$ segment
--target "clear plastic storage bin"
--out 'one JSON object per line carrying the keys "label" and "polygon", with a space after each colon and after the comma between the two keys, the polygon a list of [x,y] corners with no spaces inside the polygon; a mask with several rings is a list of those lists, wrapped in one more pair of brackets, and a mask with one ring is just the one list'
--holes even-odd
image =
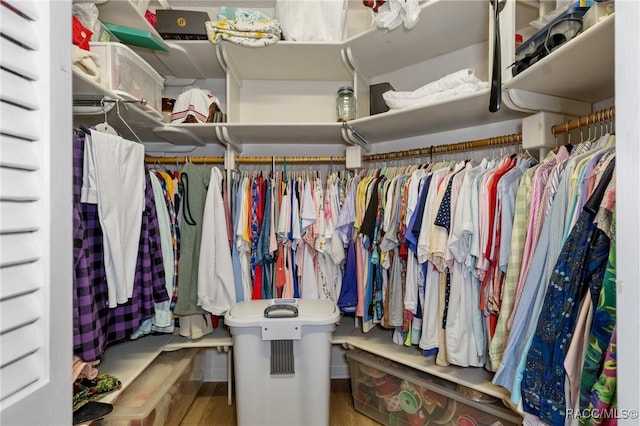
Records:
{"label": "clear plastic storage bin", "polygon": [[339,310],[333,302],[325,300],[287,299],[241,301],[232,307],[225,316],[225,323],[230,327],[233,340],[234,368],[238,425],[264,426],[273,425],[282,426],[329,425],[329,418],[332,333],[339,318]]}
{"label": "clear plastic storage bin", "polygon": [[100,421],[96,422],[96,426],[172,426],[179,425],[195,398],[202,384],[204,370],[202,366],[203,361],[200,349],[184,349],[176,351],[161,353],[153,362],[130,386],[125,389],[115,402],[113,411]]}
{"label": "clear plastic storage bin", "polygon": [[356,410],[384,425],[404,426],[441,425],[451,426],[456,425],[517,425],[522,423],[521,417],[493,398],[477,399],[473,400],[458,392],[455,384],[428,374],[360,350],[349,350],[346,355],[349,363],[354,405]]}
{"label": "clear plastic storage bin", "polygon": [[145,61],[127,46],[121,43],[109,42],[92,42],[90,45],[91,51],[99,56],[99,63],[105,82],[103,83],[106,88],[125,99],[132,100],[146,99],[148,105],[161,115],[162,109],[162,93],[164,86],[164,78],[159,74]]}

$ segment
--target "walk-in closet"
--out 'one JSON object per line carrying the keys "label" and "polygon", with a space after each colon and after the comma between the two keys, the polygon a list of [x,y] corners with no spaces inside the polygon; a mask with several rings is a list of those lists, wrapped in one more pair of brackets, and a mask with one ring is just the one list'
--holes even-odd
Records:
{"label": "walk-in closet", "polygon": [[[5,0],[0,7],[0,425],[317,425],[357,422],[388,425],[516,425],[638,424],[640,420],[640,225],[640,148],[640,4],[631,0],[54,0]],[[214,400],[227,406],[219,419],[211,408]]]}

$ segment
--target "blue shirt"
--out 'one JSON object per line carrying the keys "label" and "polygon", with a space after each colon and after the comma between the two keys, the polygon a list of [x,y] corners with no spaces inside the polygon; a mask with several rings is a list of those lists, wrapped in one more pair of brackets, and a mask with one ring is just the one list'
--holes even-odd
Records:
{"label": "blue shirt", "polygon": [[[505,349],[502,362],[493,379],[493,383],[504,387],[510,391],[514,391],[519,367],[521,363],[521,359],[526,353],[530,338],[536,326],[541,304],[544,299],[546,285],[541,283],[537,280],[536,271],[544,270],[544,265],[547,259],[546,250],[548,244],[550,221],[545,221],[540,235],[538,244],[532,258],[530,269],[524,284],[520,302],[517,307]],[[517,389],[512,396],[512,400],[520,400]]]}
{"label": "blue shirt", "polygon": [[421,187],[416,207],[411,217],[407,226],[407,231],[405,235],[405,243],[408,249],[417,255],[417,244],[420,231],[422,224],[423,215],[427,196],[428,195],[430,183],[432,177],[431,173],[422,179],[420,183]]}

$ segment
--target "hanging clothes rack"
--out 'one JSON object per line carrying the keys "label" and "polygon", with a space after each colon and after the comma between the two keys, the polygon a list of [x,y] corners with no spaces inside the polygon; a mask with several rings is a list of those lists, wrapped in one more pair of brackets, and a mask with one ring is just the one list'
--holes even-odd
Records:
{"label": "hanging clothes rack", "polygon": [[224,157],[220,156],[210,156],[194,157],[188,156],[172,157],[162,156],[164,157],[146,156],[144,161],[148,163],[165,164],[183,164],[189,162],[195,164],[224,164]]}
{"label": "hanging clothes rack", "polygon": [[551,126],[551,132],[555,135],[566,133],[572,130],[578,129],[606,121],[612,120],[615,116],[615,107],[611,107],[609,108],[603,109],[576,119],[568,120],[567,122]]}
{"label": "hanging clothes rack", "polygon": [[298,164],[313,163],[320,163],[343,162],[345,161],[345,157],[340,156],[330,157],[314,157],[310,156],[292,157],[236,157],[236,162],[240,164],[271,164],[273,160],[278,163]]}
{"label": "hanging clothes rack", "polygon": [[[483,148],[487,148],[522,143],[522,134],[518,133],[488,138],[414,149],[384,153],[366,155],[362,157],[363,161],[387,161],[407,158],[431,156],[439,154]],[[236,164],[271,164],[272,162],[294,164],[319,163],[344,163],[346,159],[342,156],[329,156],[319,157],[310,156],[288,157],[248,156],[248,157],[235,157]],[[147,163],[172,164],[190,162],[196,164],[224,164],[224,156],[180,157],[162,157],[148,156],[144,158]]]}
{"label": "hanging clothes rack", "polygon": [[[236,157],[234,161],[238,164],[270,164],[274,161],[278,163],[298,164],[315,163],[329,163],[333,162],[340,163],[345,161],[345,157],[341,156],[327,157],[309,157],[305,156],[295,157],[262,157],[257,156],[253,157]],[[148,163],[170,164],[190,162],[196,164],[224,164],[224,157],[220,156],[186,157],[159,157],[148,156],[144,159]]]}
{"label": "hanging clothes rack", "polygon": [[513,134],[475,140],[428,147],[385,153],[368,155],[363,157],[363,161],[385,161],[416,157],[432,156],[435,154],[441,154],[481,148],[489,148],[498,146],[516,144],[522,142],[522,133]]}

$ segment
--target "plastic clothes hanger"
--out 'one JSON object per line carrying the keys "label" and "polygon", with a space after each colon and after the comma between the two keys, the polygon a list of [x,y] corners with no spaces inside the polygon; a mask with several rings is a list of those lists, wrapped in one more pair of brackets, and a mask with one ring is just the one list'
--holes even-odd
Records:
{"label": "plastic clothes hanger", "polygon": [[100,102],[104,115],[104,122],[96,125],[95,129],[100,132],[113,135],[118,136],[118,134],[116,130],[108,123],[107,110],[105,106],[105,99],[103,98]]}

